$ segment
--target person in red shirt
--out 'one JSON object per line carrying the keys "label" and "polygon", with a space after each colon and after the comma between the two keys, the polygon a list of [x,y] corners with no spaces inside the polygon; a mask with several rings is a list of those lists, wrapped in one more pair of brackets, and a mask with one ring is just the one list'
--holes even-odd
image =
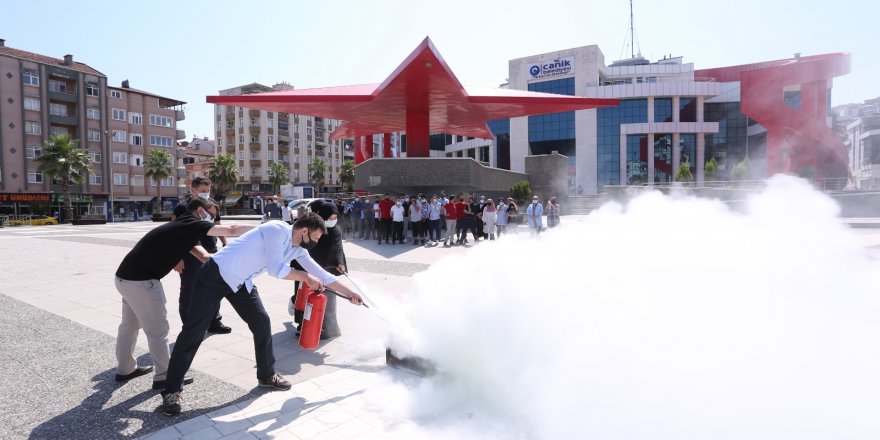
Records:
{"label": "person in red shirt", "polygon": [[391,207],[395,206],[395,202],[391,199],[389,194],[385,192],[383,200],[379,202],[380,212],[380,216],[381,232],[378,237],[378,243],[381,244],[383,236],[386,244],[390,244],[390,240],[392,225]]}
{"label": "person in red shirt", "polygon": [[[470,228],[469,224],[473,219],[473,214],[470,210],[470,206],[464,199],[463,195],[459,195],[458,201],[456,202],[458,239],[455,244],[464,244],[466,235],[467,228]],[[467,214],[470,213],[470,216]]]}
{"label": "person in red shirt", "polygon": [[444,214],[446,222],[446,227],[447,235],[444,241],[444,246],[451,246],[455,242],[454,238],[456,231],[456,227],[458,216],[457,203],[451,200],[445,204],[442,211]]}

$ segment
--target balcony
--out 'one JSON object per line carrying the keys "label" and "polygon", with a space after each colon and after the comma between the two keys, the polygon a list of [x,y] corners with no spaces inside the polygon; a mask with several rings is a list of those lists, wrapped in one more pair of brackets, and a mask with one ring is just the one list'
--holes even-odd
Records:
{"label": "balcony", "polygon": [[258,125],[251,125],[247,128],[249,128],[249,132],[252,134],[260,134],[261,130],[261,127]]}
{"label": "balcony", "polygon": [[74,103],[78,101],[78,95],[76,89],[58,89],[54,90],[49,90],[48,95],[50,101],[57,101],[69,103]]}
{"label": "balcony", "polygon": [[72,126],[78,125],[79,121],[78,117],[75,115],[49,114],[49,120],[50,124]]}
{"label": "balcony", "polygon": [[262,181],[262,176],[256,175],[258,176],[250,176],[250,182],[253,183],[261,183]]}
{"label": "balcony", "polygon": [[262,111],[258,110],[256,110],[250,109],[248,113],[249,117],[254,118],[258,118],[261,116],[260,113]]}
{"label": "balcony", "polygon": [[175,120],[177,121],[181,121],[185,120],[185,112],[182,110],[176,110],[175,113]]}
{"label": "balcony", "polygon": [[278,149],[279,152],[282,153],[289,153],[289,146],[279,144]]}
{"label": "balcony", "polygon": [[252,157],[250,160],[250,165],[253,167],[259,167],[261,164],[261,160],[259,157],[255,158]]}
{"label": "balcony", "polygon": [[235,118],[235,112],[233,111],[227,111],[225,114],[226,119],[230,120],[234,120]]}
{"label": "balcony", "polygon": [[176,130],[176,137],[174,137],[178,140],[187,138],[186,137],[186,134],[184,130]]}

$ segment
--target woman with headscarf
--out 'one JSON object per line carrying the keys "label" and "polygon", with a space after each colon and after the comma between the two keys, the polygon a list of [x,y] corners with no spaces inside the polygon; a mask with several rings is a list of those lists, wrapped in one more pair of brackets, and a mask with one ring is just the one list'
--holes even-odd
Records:
{"label": "woman with headscarf", "polygon": [[490,197],[483,209],[482,215],[483,223],[483,234],[491,240],[495,240],[495,229],[497,217],[497,210],[494,202]]}
{"label": "woman with headscarf", "polygon": [[548,203],[546,211],[547,215],[547,219],[548,227],[552,228],[558,226],[560,222],[560,208],[556,197],[551,197]]}
{"label": "woman with headscarf", "polygon": [[[309,204],[308,208],[323,218],[328,232],[322,235],[315,247],[309,250],[310,256],[320,265],[331,274],[339,276],[346,272],[346,260],[342,245],[342,235],[340,229],[337,225],[339,218],[339,212],[336,204],[318,199]],[[341,335],[336,315],[336,295],[328,294],[321,334],[321,340],[331,339]],[[294,319],[297,325],[296,333],[299,334],[303,316],[303,311],[293,311]],[[296,293],[299,289],[298,281],[295,285],[294,295],[289,306],[289,310],[293,310],[293,305],[296,301]],[[303,270],[294,259],[290,266],[298,270]]]}

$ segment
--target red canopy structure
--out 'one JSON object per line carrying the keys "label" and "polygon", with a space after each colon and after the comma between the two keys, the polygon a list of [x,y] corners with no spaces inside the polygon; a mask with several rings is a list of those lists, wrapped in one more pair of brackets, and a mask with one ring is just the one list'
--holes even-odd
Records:
{"label": "red canopy structure", "polygon": [[357,163],[373,156],[360,141],[358,137],[377,133],[406,132],[407,157],[428,157],[430,133],[446,133],[488,139],[494,138],[486,121],[507,118],[588,109],[619,104],[617,99],[598,99],[505,89],[465,87],[461,84],[432,43],[427,37],[382,84],[373,84],[294,90],[231,96],[207,96],[207,103],[230,105],[272,111],[312,115],[346,121],[331,134],[331,139],[354,137],[356,141],[355,159]]}

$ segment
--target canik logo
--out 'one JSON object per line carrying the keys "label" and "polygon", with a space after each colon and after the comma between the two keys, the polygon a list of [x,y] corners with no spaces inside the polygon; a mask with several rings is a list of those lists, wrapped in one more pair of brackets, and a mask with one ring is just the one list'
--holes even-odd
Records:
{"label": "canik logo", "polygon": [[536,65],[532,65],[529,71],[532,76],[536,76],[540,74],[541,68],[540,70],[540,66]]}

